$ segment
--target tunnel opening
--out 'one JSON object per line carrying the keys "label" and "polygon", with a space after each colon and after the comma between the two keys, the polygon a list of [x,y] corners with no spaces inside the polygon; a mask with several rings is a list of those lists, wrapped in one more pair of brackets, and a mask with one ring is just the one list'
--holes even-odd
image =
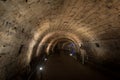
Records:
{"label": "tunnel opening", "polygon": [[[76,59],[76,53],[79,53],[79,46],[78,41],[79,41],[75,34],[63,31],[59,31],[61,32],[53,32],[50,34],[45,35],[43,38],[39,38],[35,45],[34,46],[31,54],[30,61],[30,65],[31,69],[35,70],[34,69],[37,67],[35,66],[44,65],[46,60],[47,58],[48,60],[48,57],[55,54],[56,55],[58,55],[60,53],[65,54],[69,56],[72,55],[72,58]],[[63,52],[65,53],[62,53]]]}
{"label": "tunnel opening", "polygon": [[[37,65],[33,70],[32,72],[31,70],[31,73],[28,78],[30,80],[75,80],[73,79],[77,80],[84,79],[82,80],[87,80],[91,79],[96,80],[110,80],[97,72],[93,70],[93,71],[87,67],[78,62],[76,58],[74,58],[74,54],[76,57],[77,49],[78,48],[72,40],[64,38],[60,38],[62,39],[58,39],[53,42],[53,44],[50,48],[51,51],[52,49],[52,53],[51,53],[45,57],[43,56],[46,54],[41,54],[42,57],[38,57],[42,59],[43,58],[44,60],[39,63],[41,64],[37,64]],[[45,51],[47,47],[43,47],[43,48],[42,52],[44,49],[45,53],[47,51]],[[81,50],[83,48],[82,44],[81,46]],[[72,55],[68,55],[70,54],[72,53]],[[80,72],[82,71],[83,73]]]}
{"label": "tunnel opening", "polygon": [[[37,48],[35,46],[35,50],[39,49],[40,49],[39,52],[40,50],[39,54],[40,53],[39,55],[35,57],[35,55],[34,53],[34,57],[32,56],[30,64],[31,68],[31,70],[28,78],[31,80],[35,78],[35,77],[40,79],[42,77],[37,77],[42,74],[40,73],[42,72],[36,71],[38,70],[40,66],[44,66],[46,69],[47,65],[46,61],[47,61],[52,57],[54,60],[54,56],[58,56],[56,57],[60,58],[60,60],[65,57],[67,58],[68,55],[68,60],[70,56],[73,60],[77,61],[75,60],[77,60],[77,56],[79,56],[76,54],[80,53],[79,50],[79,45],[75,42],[72,40],[68,38],[65,38],[61,37],[63,38],[58,38],[53,41],[51,46],[50,47],[47,43],[45,44],[39,46],[41,47]],[[47,52],[47,48],[49,47],[48,54]],[[44,71],[42,75],[45,74]],[[64,64],[60,64],[60,66],[62,65]],[[34,74],[31,73],[35,72],[34,73]],[[34,52],[35,53],[36,51],[34,51]],[[67,64],[66,62],[65,64]],[[58,62],[59,64],[59,61]],[[45,76],[44,77],[45,79]]]}
{"label": "tunnel opening", "polygon": [[53,53],[57,54],[55,53],[60,54],[61,52],[65,52],[67,54],[65,55],[73,54],[71,55],[76,55],[77,52],[78,54],[78,45],[74,44],[76,43],[71,40],[66,38],[62,38],[57,40],[56,40],[54,44],[51,48],[52,49],[52,53]]}
{"label": "tunnel opening", "polygon": [[[93,69],[96,68],[96,73],[99,69],[98,76],[101,71],[104,76],[104,73],[113,78],[112,80],[117,80],[116,78],[119,78],[118,80],[120,80],[120,26],[120,0],[0,0],[0,80],[24,80],[31,79],[27,78],[34,74],[33,80],[40,75],[38,74],[40,70],[41,71],[46,74],[47,70],[49,74],[46,76],[52,75],[50,76],[56,75],[54,71],[62,71],[61,73],[65,72],[67,74],[72,73],[73,68],[76,68],[76,70],[79,74],[74,75],[74,74],[68,76],[79,76],[82,78],[81,80],[86,80],[86,78],[83,78],[85,76],[92,80],[90,76],[94,77],[97,76]],[[93,66],[92,72],[88,68]],[[80,76],[82,73],[86,73],[82,77]],[[82,48],[79,44],[83,43]],[[85,68],[86,64],[89,67]],[[86,75],[87,71],[89,75]],[[95,76],[91,75],[95,73]],[[69,69],[64,69],[67,67]],[[16,74],[17,76],[19,78],[16,78]],[[104,78],[103,80],[108,80]],[[46,69],[47,66],[49,69]],[[52,80],[56,77],[53,77]],[[55,78],[58,80],[58,77]],[[76,79],[71,79],[74,80],[78,80]],[[80,64],[75,63],[81,63]],[[79,70],[78,68],[79,65]],[[38,80],[40,79],[35,79]]]}

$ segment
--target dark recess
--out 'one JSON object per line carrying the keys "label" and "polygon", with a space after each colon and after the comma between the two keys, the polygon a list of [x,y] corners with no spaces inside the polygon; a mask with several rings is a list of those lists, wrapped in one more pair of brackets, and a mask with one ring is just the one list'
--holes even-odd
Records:
{"label": "dark recess", "polygon": [[19,49],[19,52],[18,53],[20,54],[24,45],[21,45]]}
{"label": "dark recess", "polygon": [[101,46],[97,43],[95,43],[96,47],[100,47]]}
{"label": "dark recess", "polygon": [[3,47],[6,47],[4,44]]}
{"label": "dark recess", "polygon": [[24,33],[24,27],[22,30],[22,33]]}
{"label": "dark recess", "polygon": [[25,1],[28,2],[28,0]]}
{"label": "dark recess", "polygon": [[6,2],[8,0],[0,0]]}

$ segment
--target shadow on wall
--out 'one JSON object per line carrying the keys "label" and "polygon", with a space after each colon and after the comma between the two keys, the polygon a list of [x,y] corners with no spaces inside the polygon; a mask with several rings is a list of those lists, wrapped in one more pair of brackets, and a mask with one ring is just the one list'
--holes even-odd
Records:
{"label": "shadow on wall", "polygon": [[86,50],[88,57],[88,63],[92,63],[103,67],[112,71],[119,72],[120,74],[120,68],[119,70],[120,64],[120,42],[119,42],[120,40],[118,39],[113,40],[115,39],[111,40],[105,40],[90,42],[86,42],[85,45]]}

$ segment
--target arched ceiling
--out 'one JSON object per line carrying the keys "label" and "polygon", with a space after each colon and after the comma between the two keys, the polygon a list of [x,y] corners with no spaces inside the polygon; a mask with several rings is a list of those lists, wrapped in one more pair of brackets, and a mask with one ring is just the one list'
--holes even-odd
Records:
{"label": "arched ceiling", "polygon": [[[23,57],[24,56],[20,54],[20,47],[23,46],[25,51],[21,52],[24,53],[32,54],[32,50],[36,44],[42,40],[45,37],[54,32],[58,32],[62,37],[61,33],[72,33],[71,37],[76,37],[80,42],[83,41],[91,42],[93,41],[106,40],[111,39],[111,40],[120,38],[120,0],[1,0],[0,3],[0,62],[2,61],[0,68],[2,68],[6,65],[8,65],[12,62],[17,60],[18,59]],[[50,38],[52,39],[56,38],[55,34]],[[4,68],[0,73],[5,72]],[[14,57],[18,57],[20,55],[20,57],[16,59],[17,58],[12,58]],[[25,60],[22,61],[26,61],[26,58]]]}
{"label": "arched ceiling", "polygon": [[5,1],[1,1],[1,8],[0,12],[1,18],[1,24],[3,24],[5,25],[2,25],[1,30],[4,29],[4,26],[9,26],[9,28],[12,28],[10,32],[13,33],[15,33],[14,27],[16,27],[17,30],[22,30],[24,27],[24,31],[29,34],[33,34],[31,36],[37,31],[39,31],[40,34],[44,34],[58,30],[59,31],[69,31],[79,35],[82,38],[87,38],[93,40],[98,39],[114,38],[118,38],[119,36],[119,24],[120,24],[119,20],[120,16],[119,11],[120,13],[119,6],[119,0],[26,0],[17,0],[18,1],[11,0],[7,0]]}

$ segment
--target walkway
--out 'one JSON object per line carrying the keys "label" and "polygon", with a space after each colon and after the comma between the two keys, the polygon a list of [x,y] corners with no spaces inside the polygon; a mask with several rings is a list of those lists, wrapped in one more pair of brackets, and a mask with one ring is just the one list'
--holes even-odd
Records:
{"label": "walkway", "polygon": [[58,56],[60,55],[53,55],[51,56],[50,56],[45,66],[46,66],[45,70],[43,71],[45,71],[44,76],[45,78],[43,79],[48,80],[110,80],[109,78],[103,75],[99,72],[95,70],[93,70],[90,68],[86,66],[81,64],[74,60],[71,56],[62,55]]}

